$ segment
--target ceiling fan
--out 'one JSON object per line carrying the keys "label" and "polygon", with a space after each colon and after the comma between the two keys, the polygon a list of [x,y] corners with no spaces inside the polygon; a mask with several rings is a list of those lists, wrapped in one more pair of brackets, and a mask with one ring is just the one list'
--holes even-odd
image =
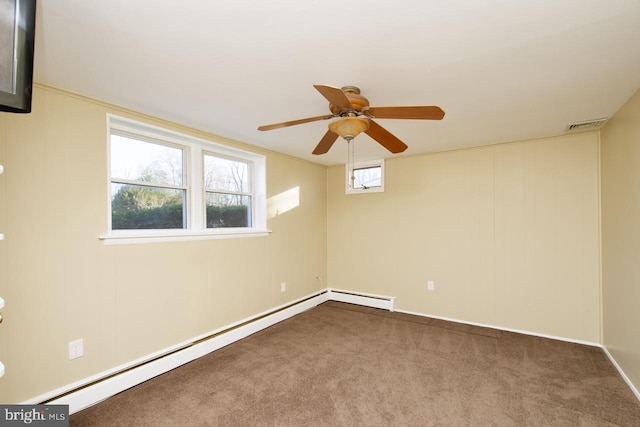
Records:
{"label": "ceiling fan", "polygon": [[312,152],[316,155],[327,153],[339,136],[350,142],[354,138],[363,131],[393,154],[405,151],[408,146],[372,119],[406,119],[441,120],[444,116],[444,112],[439,106],[405,106],[371,107],[368,100],[360,94],[360,88],[353,86],[346,86],[341,88],[325,85],[313,85],[329,102],[329,114],[274,124],[259,126],[258,130],[265,131],[322,120],[340,118],[329,123],[329,129]]}

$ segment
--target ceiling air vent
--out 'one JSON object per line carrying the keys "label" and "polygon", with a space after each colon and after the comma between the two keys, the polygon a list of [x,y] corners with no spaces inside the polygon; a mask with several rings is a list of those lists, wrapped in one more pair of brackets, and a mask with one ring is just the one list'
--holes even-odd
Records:
{"label": "ceiling air vent", "polygon": [[604,125],[608,119],[606,118],[600,118],[602,119],[597,119],[579,122],[568,124],[565,130],[567,132],[587,131],[600,129]]}

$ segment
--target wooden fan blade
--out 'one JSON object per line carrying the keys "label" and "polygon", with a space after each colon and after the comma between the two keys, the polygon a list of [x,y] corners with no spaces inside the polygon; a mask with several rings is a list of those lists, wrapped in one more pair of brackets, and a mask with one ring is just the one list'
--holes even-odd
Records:
{"label": "wooden fan blade", "polygon": [[342,110],[348,111],[353,110],[353,108],[349,100],[343,91],[339,88],[326,85],[314,85],[315,88],[332,104]]}
{"label": "wooden fan blade", "polygon": [[396,154],[404,151],[409,147],[384,128],[372,120],[368,120],[370,121],[369,128],[364,132],[369,136],[374,139],[392,153]]}
{"label": "wooden fan blade", "polygon": [[320,120],[324,120],[329,119],[334,117],[334,115],[324,115],[302,119],[285,122],[267,125],[259,126],[257,130],[264,131],[271,130],[290,126],[307,123]]}
{"label": "wooden fan blade", "polygon": [[323,154],[327,153],[337,139],[339,135],[329,130],[328,130],[313,151],[312,154],[317,155]]}
{"label": "wooden fan blade", "polygon": [[445,113],[440,107],[436,106],[393,106],[389,107],[371,107],[366,110],[366,114],[374,118],[397,119],[415,119],[440,120],[444,117]]}

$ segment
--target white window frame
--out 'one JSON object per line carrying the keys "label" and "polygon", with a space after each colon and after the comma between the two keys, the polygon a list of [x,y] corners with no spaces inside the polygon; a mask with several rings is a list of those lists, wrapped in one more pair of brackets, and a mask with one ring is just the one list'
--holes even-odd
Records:
{"label": "white window frame", "polygon": [[[385,176],[384,158],[379,160],[375,160],[355,163],[351,165],[345,165],[345,194],[362,194],[371,193],[384,192]],[[351,178],[353,170],[364,169],[373,167],[380,167],[381,175],[381,185],[379,186],[364,188],[351,188]]]}
{"label": "white window frame", "polygon": [[[267,228],[266,173],[266,156],[172,131],[115,115],[107,114],[107,210],[107,233],[98,237],[106,244],[124,244],[229,238],[254,237],[266,236],[270,232]],[[110,137],[112,132],[128,134],[133,137],[138,136],[142,139],[150,139],[170,145],[184,148],[187,192],[186,199],[186,228],[178,229],[112,230],[111,186],[111,156]],[[206,228],[206,219],[205,192],[203,178],[203,165],[205,153],[238,159],[249,163],[250,167],[252,198],[252,212],[251,227],[225,228]]]}

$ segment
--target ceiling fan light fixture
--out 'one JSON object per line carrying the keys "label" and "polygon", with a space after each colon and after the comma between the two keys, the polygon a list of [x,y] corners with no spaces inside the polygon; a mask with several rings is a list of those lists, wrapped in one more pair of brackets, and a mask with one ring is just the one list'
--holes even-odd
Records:
{"label": "ceiling fan light fixture", "polygon": [[347,141],[351,140],[369,128],[369,120],[363,117],[345,117],[329,123],[329,129]]}

